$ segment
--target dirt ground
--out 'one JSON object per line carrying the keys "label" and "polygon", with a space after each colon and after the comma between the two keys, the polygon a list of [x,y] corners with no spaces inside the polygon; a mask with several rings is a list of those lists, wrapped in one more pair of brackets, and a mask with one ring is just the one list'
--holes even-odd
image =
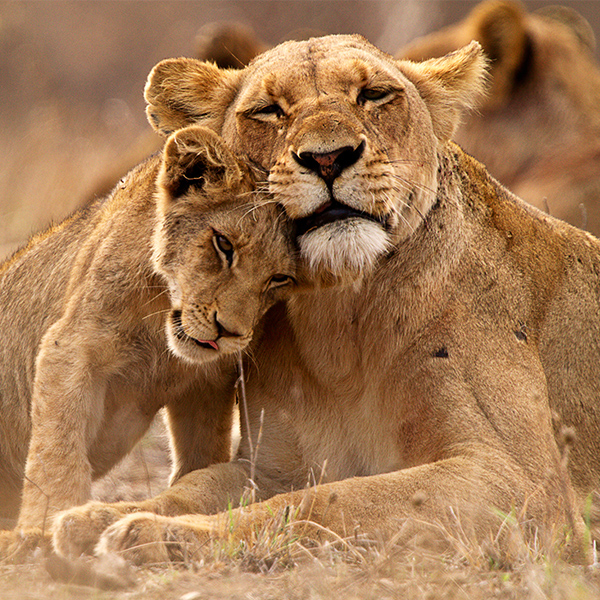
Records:
{"label": "dirt ground", "polygon": [[[211,21],[236,20],[250,23],[268,43],[277,43],[298,29],[332,33],[361,33],[390,53],[415,37],[461,17],[476,3],[469,0],[311,0],[67,1],[0,1],[0,260],[25,241],[30,234],[63,217],[89,199],[107,175],[120,168],[152,134],[145,119],[142,92],[146,76],[156,62],[169,56],[194,55],[194,38],[199,27]],[[328,547],[309,550],[295,545],[286,555],[239,553],[232,555],[216,550],[213,561],[176,568],[167,564],[139,570],[116,562],[102,567],[125,587],[114,591],[53,580],[41,556],[24,565],[0,565],[0,600],[159,599],[169,600],[232,599],[440,599],[588,599],[600,597],[599,570],[571,567],[534,548],[518,543],[514,555],[502,561],[489,549],[454,539],[446,553],[432,552],[424,548],[398,548],[382,542],[350,550]],[[167,436],[159,421],[128,458],[94,487],[94,498],[106,500],[139,499],[156,494],[166,486],[169,470]],[[600,36],[600,3],[582,1],[563,3],[580,10]],[[550,2],[525,2],[532,10]]]}

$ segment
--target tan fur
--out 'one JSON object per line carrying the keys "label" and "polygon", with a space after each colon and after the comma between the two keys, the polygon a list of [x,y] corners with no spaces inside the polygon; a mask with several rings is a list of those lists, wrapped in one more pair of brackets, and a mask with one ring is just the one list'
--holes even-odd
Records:
{"label": "tan fur", "polygon": [[195,55],[198,59],[213,62],[222,68],[243,68],[256,56],[266,50],[268,46],[258,38],[251,26],[242,23],[225,21],[208,23],[201,27],[197,33],[195,41]]}
{"label": "tan fur", "polygon": [[594,56],[595,42],[591,27],[579,14],[567,8],[553,7],[528,14],[521,3],[507,0],[488,0],[478,5],[464,21],[417,40],[399,52],[398,57],[420,60],[441,56],[475,39],[479,41],[491,62],[490,91],[480,110],[467,116],[457,132],[455,140],[488,167],[491,173],[514,192],[537,207],[600,236],[600,70]]}
{"label": "tan fur", "polygon": [[[574,560],[586,560],[582,521],[577,513],[596,486],[600,472],[600,243],[591,236],[525,205],[447,138],[455,128],[461,106],[472,104],[485,80],[484,61],[476,43],[448,57],[423,64],[396,61],[357,36],[329,36],[268,50],[243,71],[228,71],[181,58],[160,63],[151,73],[146,92],[150,119],[163,133],[198,119],[218,127],[232,146],[268,177],[271,191],[295,223],[302,256],[316,281],[338,284],[295,295],[268,315],[263,336],[247,366],[248,419],[242,418],[242,440],[238,458],[187,475],[159,496],[138,504],[92,504],[62,513],[56,521],[54,544],[59,553],[123,551],[136,562],[201,558],[208,538],[251,543],[264,526],[281,515],[295,536],[405,539],[432,525],[483,540],[502,531],[500,515],[515,511],[538,539],[571,530],[567,552]],[[566,470],[561,455],[563,426],[575,427],[577,438]],[[243,496],[251,476],[259,502],[226,514]]]}
{"label": "tan fur", "polygon": [[7,525],[16,517],[24,474],[23,499],[17,525],[19,532],[50,527],[48,519],[57,511],[89,500],[91,479],[101,476],[123,457],[144,434],[160,407],[166,407],[173,448],[173,482],[189,471],[229,459],[235,375],[235,355],[249,344],[254,329],[263,313],[285,293],[296,272],[288,225],[278,208],[264,196],[255,196],[250,176],[213,132],[199,126],[179,131],[167,141],[163,155],[157,155],[131,172],[109,197],[37,237],[0,268],[0,329],[1,333],[0,411],[0,508]]}
{"label": "tan fur", "polygon": [[[238,22],[213,22],[202,26],[198,31],[195,38],[195,57],[201,60],[213,62],[221,68],[239,68],[245,66],[250,60],[263,51],[267,49],[267,45],[258,38],[251,27]],[[110,166],[96,182],[86,198],[86,202],[109,194],[117,183],[133,168],[152,154],[160,150],[164,140],[153,131],[146,131],[138,136],[116,164]]]}

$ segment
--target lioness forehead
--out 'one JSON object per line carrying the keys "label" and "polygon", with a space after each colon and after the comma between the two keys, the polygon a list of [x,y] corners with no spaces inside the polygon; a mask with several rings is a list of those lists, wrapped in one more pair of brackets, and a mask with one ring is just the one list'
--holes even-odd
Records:
{"label": "lioness forehead", "polygon": [[[371,44],[359,35],[331,35],[307,40],[286,42],[259,56],[248,66],[248,71],[263,77],[262,82],[266,92],[274,96],[288,95],[296,90],[298,97],[306,97],[306,87],[315,86],[314,90],[317,94],[325,90],[318,87],[327,84],[337,87],[341,86],[366,85],[377,74],[395,78],[401,77],[400,71],[396,68],[394,59]],[[294,82],[295,86],[291,87],[289,82]]]}
{"label": "lioness forehead", "polygon": [[359,35],[328,35],[300,41],[290,41],[282,43],[256,57],[250,64],[252,66],[279,61],[287,63],[291,60],[295,62],[305,60],[311,61],[326,58],[334,58],[344,52],[351,52],[380,55],[381,57],[390,60],[391,56],[383,52]]}

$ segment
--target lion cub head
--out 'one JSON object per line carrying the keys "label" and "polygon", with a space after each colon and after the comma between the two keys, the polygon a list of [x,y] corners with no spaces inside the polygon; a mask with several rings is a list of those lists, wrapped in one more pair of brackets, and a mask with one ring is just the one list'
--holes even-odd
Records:
{"label": "lion cub head", "polygon": [[153,260],[155,269],[167,280],[172,307],[166,321],[167,336],[170,349],[178,356],[191,362],[201,362],[244,349],[250,341],[257,322],[270,306],[285,296],[293,286],[295,271],[294,251],[289,223],[284,217],[280,208],[267,197],[254,191],[252,179],[245,166],[238,162],[220,138],[208,129],[200,127],[188,127],[177,132],[168,139],[163,152],[163,160],[157,183],[157,222],[153,243]]}
{"label": "lion cub head", "polygon": [[154,68],[146,88],[149,119],[162,134],[196,121],[221,132],[234,151],[245,155],[250,163],[267,176],[271,192],[296,225],[300,253],[314,271],[353,276],[369,271],[382,256],[412,234],[421,224],[436,198],[439,145],[451,138],[463,107],[469,106],[482,90],[486,67],[479,45],[475,43],[447,57],[419,64],[395,60],[358,36],[329,36],[298,42],[287,42],[258,56],[245,70],[227,70],[191,59],[166,60]]}

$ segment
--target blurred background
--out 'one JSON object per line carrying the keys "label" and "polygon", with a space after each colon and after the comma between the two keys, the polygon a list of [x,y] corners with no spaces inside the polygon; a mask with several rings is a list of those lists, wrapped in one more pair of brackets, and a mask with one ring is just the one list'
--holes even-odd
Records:
{"label": "blurred background", "polygon": [[[477,3],[471,0],[204,0],[171,1],[117,0],[60,1],[0,1],[0,260],[26,240],[31,233],[68,214],[97,190],[104,177],[127,162],[128,157],[139,156],[139,134],[150,129],[145,118],[142,92],[148,72],[157,61],[170,56],[194,56],[194,41],[199,27],[213,21],[238,21],[251,25],[264,41],[274,45],[300,29],[326,33],[360,33],[386,51],[393,52],[414,38],[461,18]],[[600,1],[565,1],[561,3],[576,9],[590,22],[598,37],[600,25]],[[524,2],[531,11],[556,2],[535,1]]]}

